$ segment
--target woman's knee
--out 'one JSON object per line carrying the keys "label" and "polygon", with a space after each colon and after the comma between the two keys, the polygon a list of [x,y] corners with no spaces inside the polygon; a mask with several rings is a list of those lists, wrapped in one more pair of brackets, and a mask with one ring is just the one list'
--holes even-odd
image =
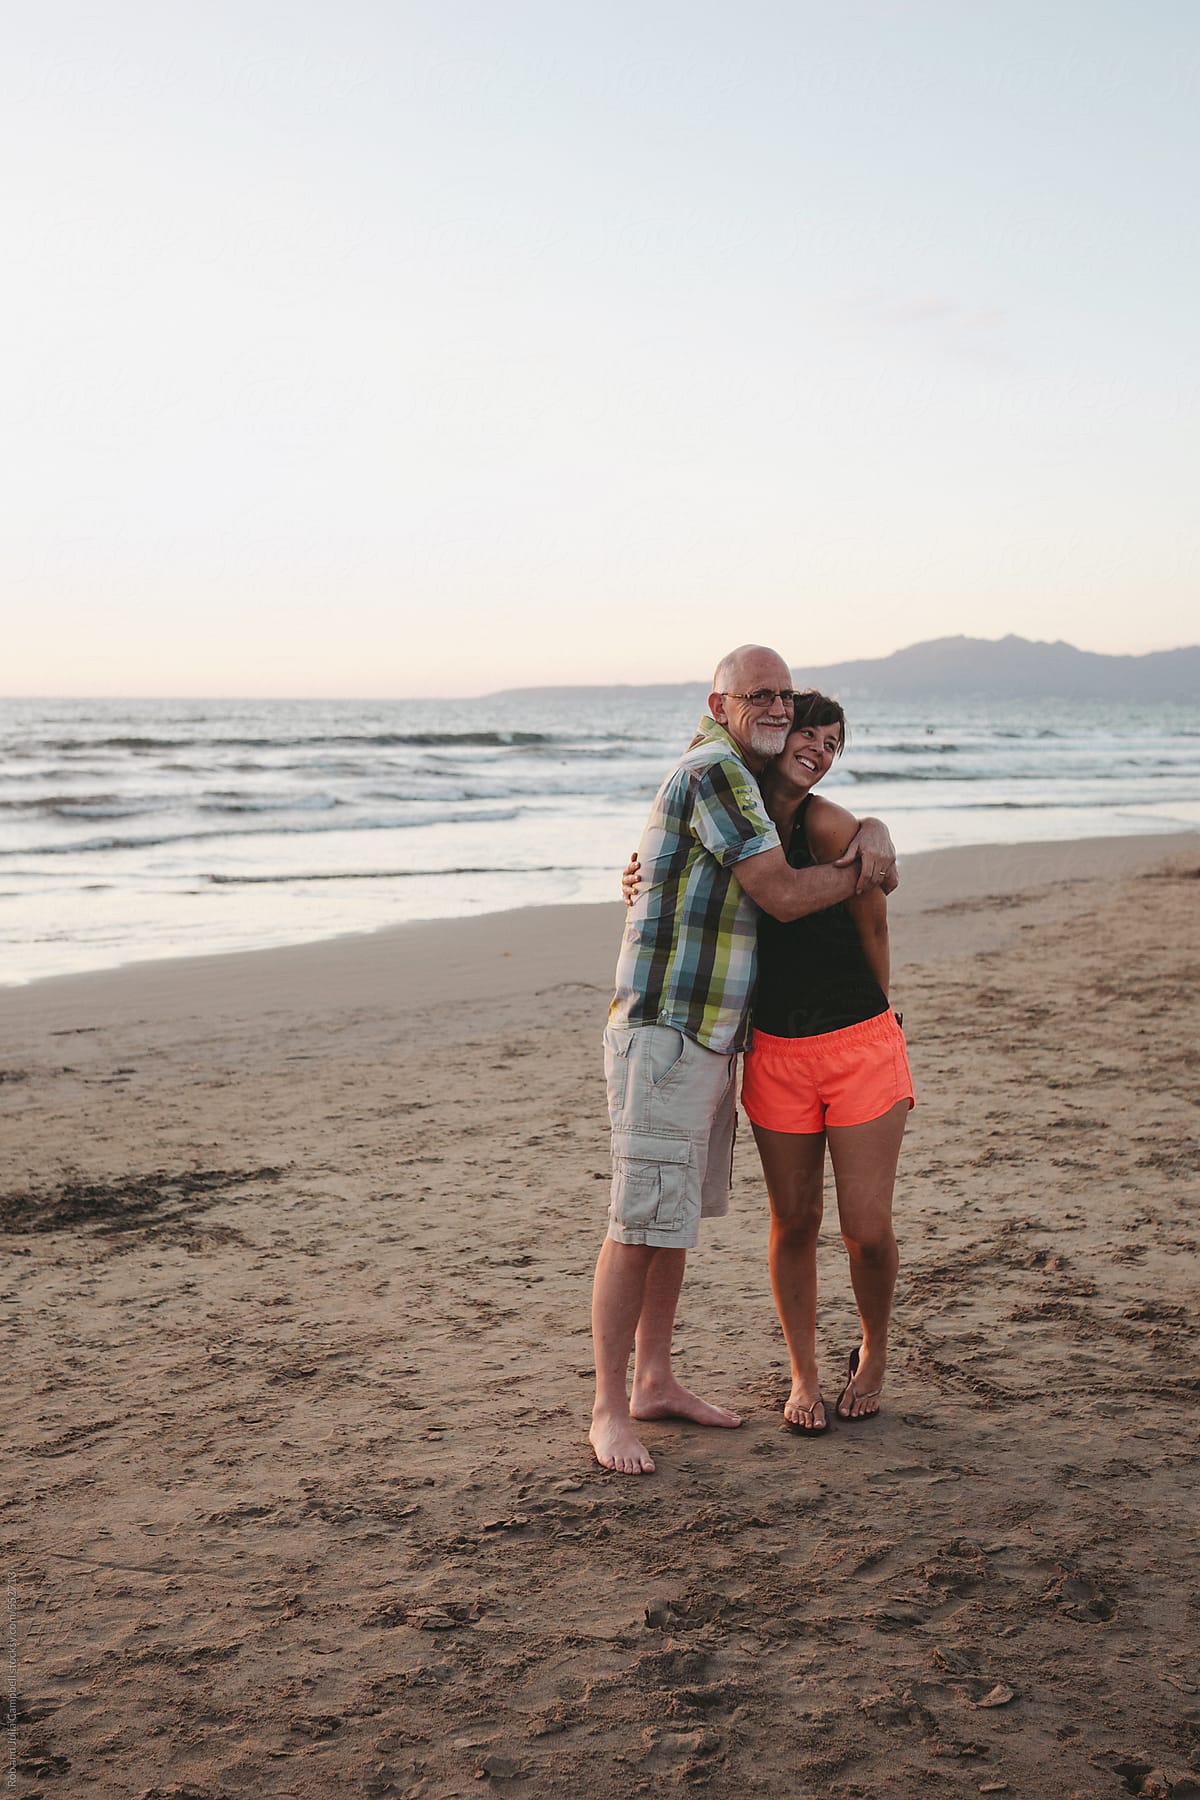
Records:
{"label": "woman's knee", "polygon": [[783,1202],[771,1196],[771,1222],[773,1235],[791,1244],[806,1244],[818,1237],[823,1216],[823,1195],[819,1192],[791,1195]]}
{"label": "woman's knee", "polygon": [[868,1268],[883,1268],[898,1263],[898,1254],[895,1236],[889,1221],[876,1226],[871,1226],[857,1232],[850,1231],[843,1227],[842,1234],[844,1244],[851,1257]]}

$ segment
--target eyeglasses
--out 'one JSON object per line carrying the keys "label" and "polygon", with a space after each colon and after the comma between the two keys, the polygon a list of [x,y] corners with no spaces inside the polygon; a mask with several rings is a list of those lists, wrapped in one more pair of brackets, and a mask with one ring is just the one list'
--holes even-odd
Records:
{"label": "eyeglasses", "polygon": [[777,698],[787,707],[793,706],[798,696],[794,690],[776,690],[765,688],[760,688],[748,693],[723,692],[722,698],[734,698],[750,702],[757,706],[765,706],[771,704]]}

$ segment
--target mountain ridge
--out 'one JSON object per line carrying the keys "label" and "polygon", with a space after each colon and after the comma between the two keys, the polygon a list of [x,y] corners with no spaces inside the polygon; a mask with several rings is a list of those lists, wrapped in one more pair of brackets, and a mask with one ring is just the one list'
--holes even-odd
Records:
{"label": "mountain ridge", "polygon": [[[797,684],[834,692],[845,698],[966,698],[1157,701],[1186,701],[1200,699],[1200,645],[1121,656],[1083,651],[1063,640],[1037,641],[1009,634],[995,641],[961,635],[923,641],[881,657],[792,670]],[[504,689],[486,697],[511,701],[529,697],[594,697],[625,694],[649,697],[691,693],[702,699],[709,692],[706,680],[675,683],[575,685]]]}

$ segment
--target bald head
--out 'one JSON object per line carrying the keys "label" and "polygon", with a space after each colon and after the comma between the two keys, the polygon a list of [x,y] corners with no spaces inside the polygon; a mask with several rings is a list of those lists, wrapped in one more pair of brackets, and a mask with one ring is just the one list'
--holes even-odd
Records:
{"label": "bald head", "polygon": [[[713,679],[713,692],[749,691],[753,687],[769,685],[779,688],[791,685],[791,674],[785,661],[776,651],[761,645],[747,644],[728,652],[718,664]],[[772,665],[769,674],[763,674],[762,670],[768,663]]]}

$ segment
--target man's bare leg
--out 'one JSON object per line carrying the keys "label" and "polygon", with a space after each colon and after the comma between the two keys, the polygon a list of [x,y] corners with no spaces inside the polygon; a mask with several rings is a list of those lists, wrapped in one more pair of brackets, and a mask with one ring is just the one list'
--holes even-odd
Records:
{"label": "man's bare leg", "polygon": [[651,1246],[627,1245],[606,1237],[597,1262],[593,1287],[592,1318],[596,1390],[589,1440],[600,1466],[626,1475],[654,1472],[654,1461],[632,1428],[627,1385],[628,1365],[654,1262],[666,1253]]}
{"label": "man's bare leg", "polygon": [[640,1315],[636,1324],[633,1396],[630,1408],[631,1416],[640,1420],[682,1418],[707,1426],[730,1428],[741,1425],[740,1415],[706,1401],[683,1386],[674,1375],[671,1356],[674,1321],[685,1268],[686,1250],[659,1248],[647,1272]]}

